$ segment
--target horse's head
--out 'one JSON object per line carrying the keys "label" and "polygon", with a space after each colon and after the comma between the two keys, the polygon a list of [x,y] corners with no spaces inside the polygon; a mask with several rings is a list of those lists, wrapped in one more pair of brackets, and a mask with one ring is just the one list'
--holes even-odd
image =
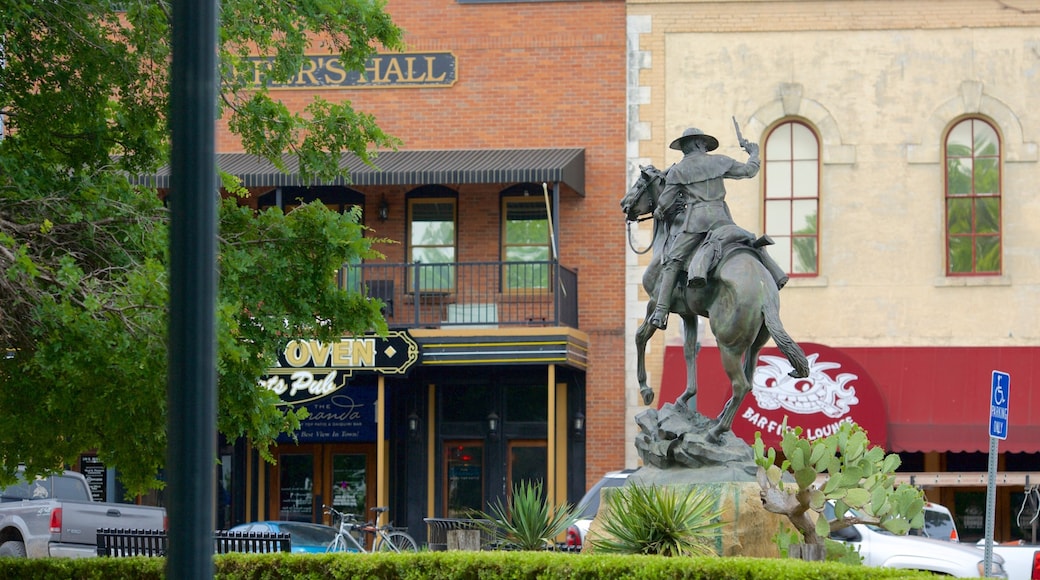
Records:
{"label": "horse's head", "polygon": [[640,176],[630,188],[621,201],[621,207],[628,221],[634,221],[641,216],[652,213],[655,209],[660,185],[663,181],[663,173],[650,164],[646,166],[640,166]]}

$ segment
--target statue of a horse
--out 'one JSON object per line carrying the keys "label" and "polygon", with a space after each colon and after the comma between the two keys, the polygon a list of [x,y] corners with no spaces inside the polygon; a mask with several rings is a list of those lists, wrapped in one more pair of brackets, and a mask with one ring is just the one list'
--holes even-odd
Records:
{"label": "statue of a horse", "polygon": [[[779,291],[773,278],[752,251],[737,251],[727,254],[718,265],[707,286],[699,288],[685,286],[686,275],[679,275],[682,284],[673,290],[669,310],[681,317],[684,323],[684,355],[687,371],[686,390],[676,403],[689,408],[697,392],[696,366],[698,315],[707,317],[719,349],[724,369],[731,383],[732,393],[709,435],[714,440],[730,429],[738,408],[747,394],[751,392],[754,372],[762,348],[771,337],[793,366],[792,377],[808,377],[809,367],[805,354],[785,330],[779,317]],[[652,247],[654,256],[644,273],[642,283],[650,298],[644,319],[636,332],[637,376],[643,401],[647,406],[653,402],[654,393],[647,383],[645,364],[645,346],[657,329],[648,321],[655,308],[662,255],[667,235],[668,224],[655,219]],[[653,212],[664,184],[664,173],[652,166],[641,167],[640,176],[620,202],[627,220],[632,221]]]}

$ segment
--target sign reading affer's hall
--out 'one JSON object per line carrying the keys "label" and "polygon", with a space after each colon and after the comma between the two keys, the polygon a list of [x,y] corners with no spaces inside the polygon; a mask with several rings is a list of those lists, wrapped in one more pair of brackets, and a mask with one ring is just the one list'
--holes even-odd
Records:
{"label": "sign reading affer's hall", "polygon": [[266,86],[270,89],[297,89],[422,88],[450,87],[456,82],[456,58],[451,52],[426,52],[422,53],[398,53],[378,54],[370,58],[361,72],[347,70],[337,55],[308,55],[297,73],[284,82],[277,82],[272,79],[273,60],[267,58],[252,58],[247,61],[247,70],[241,72],[248,84],[255,86]]}

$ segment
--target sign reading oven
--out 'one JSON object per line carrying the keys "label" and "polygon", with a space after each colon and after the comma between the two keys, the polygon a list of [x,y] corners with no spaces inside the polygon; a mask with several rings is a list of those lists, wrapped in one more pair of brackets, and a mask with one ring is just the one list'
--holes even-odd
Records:
{"label": "sign reading oven", "polygon": [[268,369],[268,375],[261,378],[260,385],[277,393],[283,404],[300,404],[324,398],[344,387],[350,377],[358,373],[396,374],[405,375],[418,362],[420,354],[418,344],[404,331],[390,331],[385,338],[373,334],[360,337],[346,337],[334,342],[323,342],[315,340],[291,340],[279,355],[278,366]]}

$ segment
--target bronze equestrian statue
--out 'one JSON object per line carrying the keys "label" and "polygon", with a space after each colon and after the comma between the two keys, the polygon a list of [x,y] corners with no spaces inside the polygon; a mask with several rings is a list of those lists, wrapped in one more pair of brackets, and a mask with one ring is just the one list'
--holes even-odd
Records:
{"label": "bronze equestrian statue", "polygon": [[[745,173],[749,178],[758,172],[758,145],[740,139],[754,162],[741,165],[725,156],[716,156],[730,161],[709,161],[707,169],[683,170],[672,176],[678,164],[665,173],[651,166],[641,167],[641,174],[620,203],[629,222],[649,214],[654,214],[653,258],[644,273],[643,285],[649,296],[646,316],[636,333],[637,376],[644,405],[653,403],[654,393],[646,383],[645,345],[671,311],[684,320],[684,356],[687,368],[687,388],[676,404],[694,411],[690,404],[696,394],[697,316],[707,317],[720,351],[723,367],[731,383],[732,394],[708,436],[714,440],[730,429],[738,407],[750,391],[761,348],[771,337],[792,365],[791,377],[807,377],[810,369],[805,354],[785,330],[779,317],[779,291],[787,277],[775,262],[763,258],[762,241],[733,223],[724,201],[725,191],[720,189],[723,177]],[[671,144],[696,157],[718,147],[716,139],[693,128]],[[686,246],[687,256],[703,239],[704,256],[694,255],[693,262],[704,261],[695,268],[685,264],[676,245]],[[702,284],[688,284],[686,275],[677,283],[683,269],[705,278]],[[669,191],[685,191],[669,200],[663,197]],[[689,232],[705,224],[706,232]]]}
{"label": "bronze equestrian statue", "polygon": [[660,329],[666,328],[668,315],[667,293],[671,291],[680,270],[688,270],[688,284],[695,287],[705,286],[709,270],[721,255],[721,244],[743,239],[757,249],[760,258],[781,289],[788,279],[786,272],[760,247],[773,243],[766,235],[756,241],[753,235],[735,224],[725,199],[726,194],[724,179],[747,179],[757,175],[760,165],[758,144],[743,140],[737,127],[739,143],[750,156],[745,164],[724,155],[708,154],[719,147],[718,139],[695,128],[689,128],[670,144],[670,148],[683,151],[684,157],[666,172],[665,185],[653,216],[669,224],[669,233],[662,259],[662,277],[656,309],[650,319],[651,324]]}

